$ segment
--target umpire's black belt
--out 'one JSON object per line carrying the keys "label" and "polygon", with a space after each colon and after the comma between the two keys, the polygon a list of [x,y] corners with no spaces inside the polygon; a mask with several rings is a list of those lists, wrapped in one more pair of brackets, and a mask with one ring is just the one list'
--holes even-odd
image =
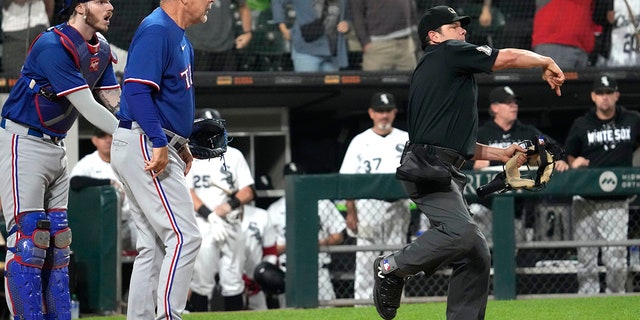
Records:
{"label": "umpire's black belt", "polygon": [[53,143],[53,144],[60,145],[60,142],[64,139],[61,137],[51,136],[42,132],[38,129],[16,122],[6,118],[2,118],[0,122],[0,127],[7,130],[7,125],[9,124],[11,130],[19,134],[24,134],[42,139],[42,140]]}
{"label": "umpire's black belt", "polygon": [[434,154],[441,160],[450,164],[457,169],[461,169],[465,162],[465,158],[456,151],[452,149],[441,147],[425,144],[419,144],[410,142],[407,146],[408,150],[406,151],[410,151],[415,148],[424,148],[428,149],[429,153]]}
{"label": "umpire's black belt", "polygon": [[[163,129],[167,139],[169,145],[179,151],[187,144],[189,140],[169,130]],[[124,120],[120,120],[118,127],[127,129],[131,130],[133,125],[133,121]]]}

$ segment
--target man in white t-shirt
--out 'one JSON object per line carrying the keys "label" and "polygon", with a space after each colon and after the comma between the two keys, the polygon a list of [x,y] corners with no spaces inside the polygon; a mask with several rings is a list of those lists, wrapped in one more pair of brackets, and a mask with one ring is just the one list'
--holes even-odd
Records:
{"label": "man in white t-shirt", "polygon": [[118,190],[121,201],[121,228],[122,250],[125,252],[135,252],[137,232],[131,214],[129,202],[122,188],[122,184],[118,180],[110,165],[111,157],[111,152],[112,135],[96,128],[93,133],[91,140],[92,144],[96,147],[95,151],[85,156],[79,160],[72,170],[70,176],[70,189],[75,190],[90,186],[107,185],[112,185]]}

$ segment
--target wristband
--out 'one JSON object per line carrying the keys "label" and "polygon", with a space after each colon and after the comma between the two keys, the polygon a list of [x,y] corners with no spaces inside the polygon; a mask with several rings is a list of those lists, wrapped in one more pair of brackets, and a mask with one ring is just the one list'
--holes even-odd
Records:
{"label": "wristband", "polygon": [[198,208],[197,213],[202,216],[202,217],[206,219],[206,218],[213,212],[203,204]]}
{"label": "wristband", "polygon": [[234,210],[240,207],[241,203],[239,199],[234,195],[226,202],[230,205],[230,206],[232,210]]}

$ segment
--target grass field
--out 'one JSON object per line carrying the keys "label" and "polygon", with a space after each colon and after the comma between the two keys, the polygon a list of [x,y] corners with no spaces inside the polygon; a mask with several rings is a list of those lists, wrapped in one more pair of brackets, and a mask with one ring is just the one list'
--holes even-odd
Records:
{"label": "grass field", "polygon": [[[592,320],[640,320],[640,296],[603,296],[590,298],[571,298],[493,301],[489,301],[486,316],[486,320],[563,320],[567,319]],[[223,312],[209,313],[195,313],[183,315],[183,320],[203,320],[207,319],[224,320],[325,320],[342,319],[351,320],[380,319],[376,312],[374,307],[342,307],[338,308],[304,309],[283,309],[264,311]],[[399,310],[396,319],[401,320],[445,320],[445,304],[439,302],[420,304],[403,304]],[[83,319],[104,320],[123,320],[124,316],[94,317]]]}

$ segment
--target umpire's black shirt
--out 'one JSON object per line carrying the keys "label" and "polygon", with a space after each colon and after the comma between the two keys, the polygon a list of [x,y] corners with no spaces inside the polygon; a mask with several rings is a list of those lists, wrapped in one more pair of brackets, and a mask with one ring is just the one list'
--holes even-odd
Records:
{"label": "umpire's black shirt", "polygon": [[427,144],[449,148],[456,150],[463,156],[470,157],[474,154],[478,124],[477,99],[477,84],[473,74],[482,72],[490,73],[498,54],[498,50],[487,46],[479,46],[456,40],[449,40],[438,45],[425,47],[425,52],[413,73],[410,84],[408,114],[408,130],[410,141],[421,144]]}

